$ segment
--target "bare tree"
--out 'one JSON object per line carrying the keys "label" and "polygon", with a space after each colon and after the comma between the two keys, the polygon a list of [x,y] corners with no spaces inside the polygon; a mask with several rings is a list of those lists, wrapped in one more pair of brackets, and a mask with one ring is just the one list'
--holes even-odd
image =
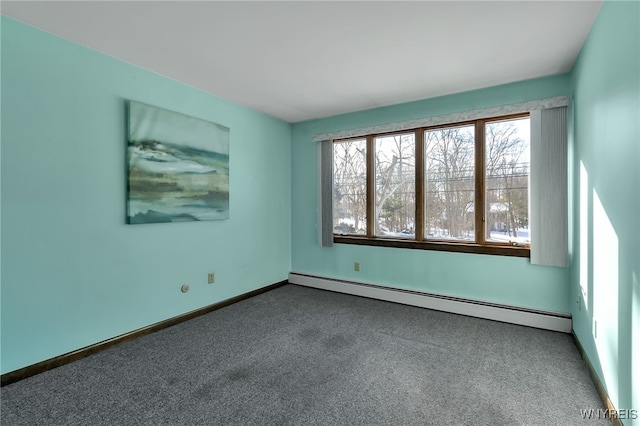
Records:
{"label": "bare tree", "polygon": [[[471,125],[434,129],[425,132],[425,175],[426,236],[468,240],[481,230],[475,230],[475,212],[478,208],[486,211],[488,238],[491,231],[502,231],[517,238],[517,230],[528,226],[528,143],[520,135],[518,126],[512,120],[487,123],[485,132],[486,206],[475,206],[475,173],[481,172],[475,170],[475,127]],[[374,142],[374,179],[375,189],[374,218],[374,235],[403,232],[415,233],[415,136],[411,133],[375,137]],[[366,139],[334,143],[334,212],[337,232],[364,232],[367,214]]]}
{"label": "bare tree", "polygon": [[415,137],[413,133],[396,135],[376,138],[375,143],[375,179],[376,189],[375,212],[375,234],[380,235],[383,226],[389,232],[413,231],[415,218]]}
{"label": "bare tree", "polygon": [[489,122],[485,128],[487,200],[485,216],[489,219],[488,231],[502,231],[510,237],[518,237],[517,232],[518,228],[528,227],[528,186],[529,164],[527,152],[528,144],[519,134],[518,130],[513,121]]}
{"label": "bare tree", "polygon": [[434,130],[425,132],[427,188],[427,224],[440,224],[439,228],[446,230],[449,238],[462,239],[469,239],[474,228],[473,212],[474,208],[474,172],[475,164],[473,127],[467,126]]}
{"label": "bare tree", "polygon": [[334,143],[334,227],[338,233],[356,233],[361,229],[366,227],[366,142],[361,140]]}

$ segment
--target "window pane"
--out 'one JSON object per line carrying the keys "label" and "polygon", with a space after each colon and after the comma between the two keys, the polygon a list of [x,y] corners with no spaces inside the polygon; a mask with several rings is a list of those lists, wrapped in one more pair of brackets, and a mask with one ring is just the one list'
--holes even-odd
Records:
{"label": "window pane", "polygon": [[486,172],[485,182],[486,192],[485,220],[486,234],[486,240],[494,242],[518,242],[529,243],[528,200],[529,170],[530,155],[529,144],[529,117],[516,119],[486,123],[485,128],[485,150]]}
{"label": "window pane", "polygon": [[425,131],[425,172],[426,176],[425,187],[425,235],[427,239],[474,241],[475,237],[474,201],[475,193],[475,156],[475,125],[466,125]]}
{"label": "window pane", "polygon": [[408,133],[386,136],[376,137],[374,141],[375,153],[375,226],[374,235],[379,236],[386,236],[398,238],[415,238],[415,133]]}
{"label": "window pane", "polygon": [[334,234],[366,234],[366,139],[354,140],[334,143],[334,181],[333,200]]}

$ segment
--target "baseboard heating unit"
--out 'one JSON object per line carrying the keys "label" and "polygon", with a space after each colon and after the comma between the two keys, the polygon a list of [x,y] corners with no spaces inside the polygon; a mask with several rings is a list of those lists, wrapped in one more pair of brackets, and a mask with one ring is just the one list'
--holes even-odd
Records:
{"label": "baseboard heating unit", "polygon": [[386,301],[486,319],[560,332],[570,333],[572,329],[571,315],[567,313],[552,312],[484,302],[467,299],[386,287],[378,285],[337,279],[291,272],[288,281],[293,284]]}

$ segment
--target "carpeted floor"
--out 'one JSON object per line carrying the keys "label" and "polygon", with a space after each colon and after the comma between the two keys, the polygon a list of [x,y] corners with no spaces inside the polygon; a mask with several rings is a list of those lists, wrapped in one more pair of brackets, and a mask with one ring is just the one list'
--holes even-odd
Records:
{"label": "carpeted floor", "polygon": [[406,306],[296,286],[290,284],[195,319],[2,388],[0,396],[2,425],[443,425],[543,425],[610,424],[607,420],[583,420],[579,409],[604,408],[569,335]]}

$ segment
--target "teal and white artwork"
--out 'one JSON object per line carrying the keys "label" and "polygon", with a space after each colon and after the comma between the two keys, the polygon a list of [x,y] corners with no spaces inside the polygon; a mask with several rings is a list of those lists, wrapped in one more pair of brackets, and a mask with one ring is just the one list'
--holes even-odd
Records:
{"label": "teal and white artwork", "polygon": [[130,224],[169,222],[220,220],[229,219],[229,128],[211,122],[136,102],[130,101],[129,105],[128,128],[128,188],[127,219]]}

